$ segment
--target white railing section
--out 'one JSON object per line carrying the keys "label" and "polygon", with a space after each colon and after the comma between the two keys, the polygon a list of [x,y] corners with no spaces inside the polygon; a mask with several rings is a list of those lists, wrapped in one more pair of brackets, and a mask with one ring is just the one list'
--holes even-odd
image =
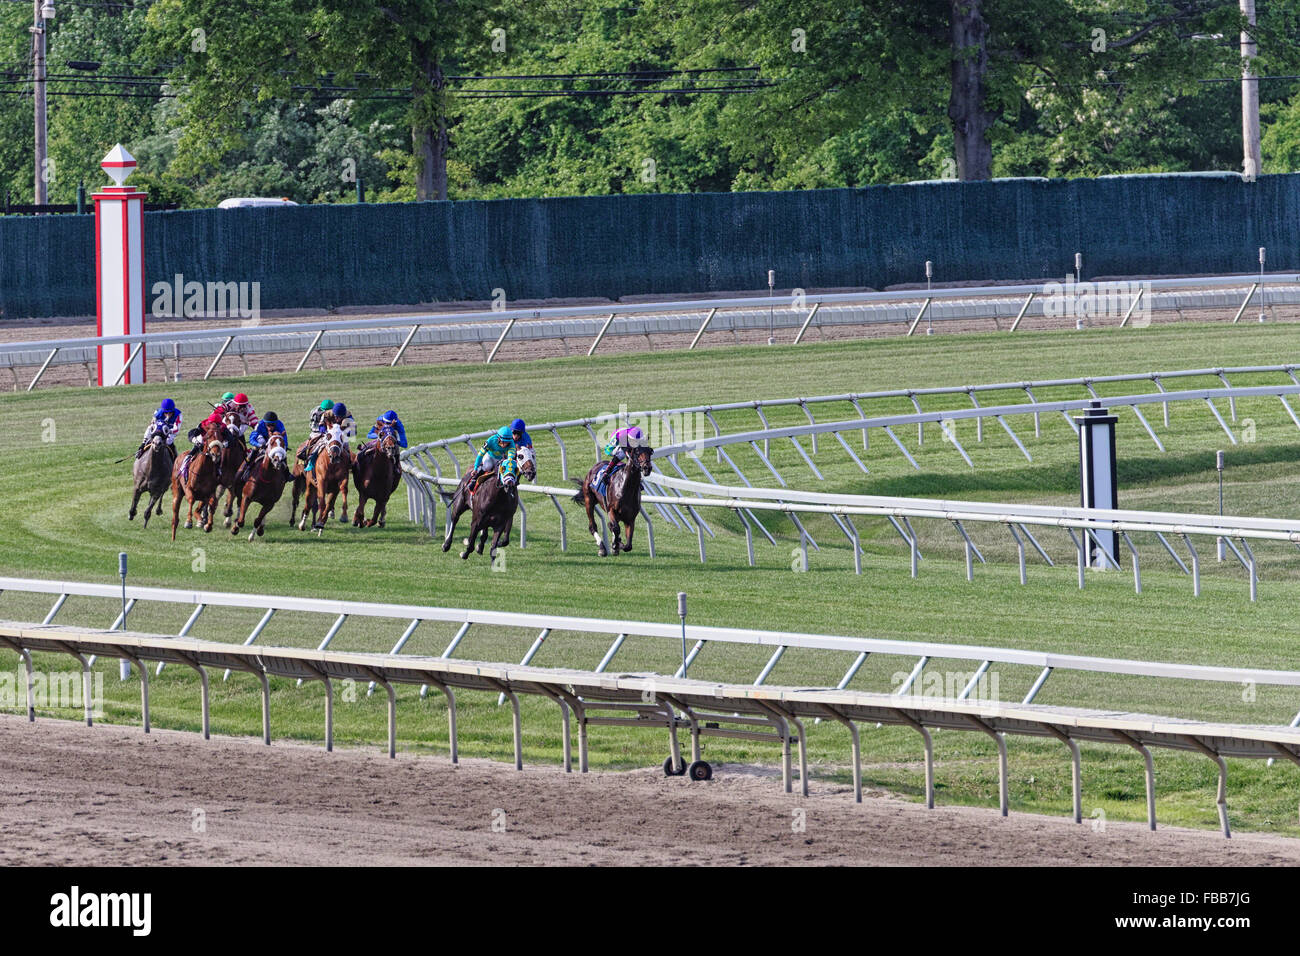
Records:
{"label": "white railing section", "polygon": [[[1150,512],[1115,512],[1102,517],[1017,505],[924,501],[794,491],[769,457],[771,441],[789,440],[819,481],[824,477],[798,438],[810,436],[815,456],[817,435],[831,435],[864,474],[869,470],[840,433],[862,431],[865,450],[869,428],[882,429],[914,467],[920,467],[891,428],[911,424],[939,423],[946,439],[971,467],[974,465],[950,424],[962,419],[995,419],[1030,462],[1032,456],[1006,419],[1032,413],[1037,435],[1039,415],[1058,412],[1077,429],[1068,412],[1087,408],[1094,400],[1038,401],[1022,404],[903,414],[816,423],[803,398],[780,402],[801,405],[812,424],[723,434],[710,414],[715,436],[655,449],[660,469],[667,465],[678,473],[675,478],[658,471],[648,481],[643,501],[674,527],[695,531],[701,562],[706,559],[705,538],[716,535],[700,511],[719,507],[735,511],[743,523],[750,566],[754,565],[753,530],[777,544],[757,512],[782,511],[796,525],[804,567],[809,549],[821,549],[798,515],[828,514],[852,546],[855,572],[861,573],[862,548],[852,515],[884,515],[909,547],[914,578],[922,558],[911,518],[935,518],[951,523],[962,539],[968,580],[973,580],[973,563],[986,561],[963,525],[970,523],[1005,524],[1018,550],[1021,583],[1026,583],[1026,545],[1032,546],[1049,565],[1055,564],[1029,526],[1051,525],[1068,531],[1079,559],[1079,587],[1085,586],[1084,569],[1099,531],[1115,531],[1132,557],[1135,591],[1142,593],[1141,558],[1131,534],[1152,533],[1181,571],[1192,577],[1194,596],[1201,593],[1200,557],[1190,536],[1211,535],[1220,559],[1228,549],[1248,573],[1250,600],[1258,598],[1258,561],[1247,539],[1289,541],[1300,546],[1299,524],[1278,519],[1224,518]],[[447,453],[458,478],[462,470],[452,448],[463,443],[472,454],[485,432],[418,445],[403,454],[410,516],[436,537],[437,492],[455,487],[456,478],[442,476],[434,450]],[[1146,405],[1171,403],[1204,401],[1231,441],[1237,439],[1213,402],[1227,398],[1235,419],[1236,400],[1276,396],[1299,428],[1300,421],[1286,397],[1300,393],[1300,384],[1163,391],[1101,399],[1110,408],[1130,408],[1161,451],[1165,449],[1141,410]],[[780,484],[781,490],[756,488],[726,449],[732,446],[749,446]],[[581,420],[547,423],[536,429],[556,440],[564,472],[565,448],[560,428],[583,427],[598,450],[601,444],[592,426],[605,425],[620,416],[606,415]],[[568,488],[522,483],[520,491],[548,496],[560,517],[560,546],[567,551],[567,522],[561,498],[573,494]],[[721,484],[705,465],[701,451],[714,450],[744,484],[744,488]],[[1225,382],[1228,369],[1152,374],[1154,380],[1212,373]],[[707,481],[691,481],[679,463],[683,454]],[[628,419],[668,417],[695,409],[629,414]],[[1189,554],[1190,569],[1165,535],[1181,538]],[[643,508],[650,554],[655,554],[654,523]],[[521,503],[521,547],[527,545],[527,508]],[[1121,555],[1102,550],[1104,563],[1118,569]],[[830,396],[824,401],[844,401],[843,396]],[[1030,395],[1035,384],[1023,383]],[[740,402],[728,408],[751,407]]]}
{"label": "white railing section", "polygon": [[[35,721],[32,651],[73,655],[82,666],[86,723],[91,725],[90,663],[96,655],[116,656],[141,672],[142,728],[150,733],[148,663],[173,663],[196,670],[201,680],[203,737],[210,737],[209,667],[252,673],[261,683],[263,741],[271,744],[269,677],[322,682],[326,693],[325,745],[333,750],[333,680],[372,681],[388,694],[388,754],[396,757],[396,684],[435,686],[447,698],[450,759],[458,763],[457,690],[498,693],[512,704],[515,767],[523,769],[520,694],[540,695],[557,703],[561,711],[564,770],[572,772],[570,710],[578,719],[580,772],[587,771],[589,725],[662,726],[668,730],[670,750],[665,772],[689,772],[691,779],[708,779],[712,771],[701,759],[701,736],[717,736],[781,743],[783,789],[793,793],[791,743],[798,744],[801,794],[809,794],[806,720],[830,719],[847,727],[850,736],[855,800],[862,802],[860,722],[912,727],[924,742],[926,805],[934,807],[934,751],[929,728],[982,732],[995,740],[999,759],[999,806],[1004,817],[1009,809],[1007,734],[1056,739],[1067,745],[1072,762],[1073,821],[1082,823],[1080,742],[1128,745],[1144,757],[1148,826],[1156,829],[1154,766],[1149,747],[1201,753],[1218,768],[1217,808],[1222,835],[1230,837],[1226,798],[1226,757],[1273,759],[1279,755],[1300,765],[1300,731],[1293,727],[1253,726],[1186,720],[1125,712],[967,699],[988,662],[958,699],[911,694],[912,682],[889,695],[838,688],[808,689],[727,684],[650,674],[615,674],[436,658],[240,645],[177,637],[43,625],[0,624],[0,643],[22,656],[27,676],[27,719]],[[1190,676],[1190,671],[1221,672],[1209,677],[1199,673],[1192,679],[1229,680],[1256,679],[1292,686],[1300,685],[1300,673],[1107,662],[1142,674],[1158,667],[1168,676]],[[681,728],[691,733],[693,759],[688,771],[677,736]],[[911,645],[910,652],[945,650],[947,645]],[[1065,658],[1035,655],[1063,667]],[[912,674],[918,674],[928,658],[923,655]]]}
{"label": "white railing section", "polygon": [[[411,346],[478,344],[490,363],[508,341],[562,340],[591,340],[586,354],[593,355],[605,337],[695,333],[689,349],[697,346],[705,332],[798,328],[793,344],[801,342],[811,326],[858,325],[907,322],[910,336],[922,318],[939,321],[1014,318],[1009,330],[1015,331],[1027,315],[1043,316],[1051,295],[1044,284],[1010,286],[697,300],[534,309],[512,309],[267,325],[247,325],[99,338],[85,337],[0,344],[0,366],[9,368],[18,389],[17,368],[39,367],[26,389],[32,390],[51,366],[94,364],[98,346],[116,344],[134,345],[132,357],[142,348],[147,360],[178,363],[182,358],[213,357],[203,377],[208,379],[225,356],[240,357],[246,374],[248,356],[302,352],[296,371],[327,351],[366,348],[396,348],[390,365],[396,365]],[[1300,274],[1287,273],[1256,279],[1239,276],[1086,283],[1094,292],[1126,309],[1124,325],[1139,303],[1151,310],[1230,308],[1245,289],[1234,323],[1253,301],[1275,305],[1300,303]]]}

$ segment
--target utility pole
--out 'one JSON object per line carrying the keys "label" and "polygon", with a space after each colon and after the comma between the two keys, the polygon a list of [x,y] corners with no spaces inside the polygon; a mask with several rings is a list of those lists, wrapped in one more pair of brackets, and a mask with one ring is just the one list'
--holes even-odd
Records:
{"label": "utility pole", "polygon": [[52,0],[33,0],[34,23],[32,28],[33,44],[34,144],[34,204],[41,205],[48,204],[47,173],[46,165],[47,151],[46,66],[46,41],[45,20],[54,18],[55,12]]}
{"label": "utility pole", "polygon": [[1243,157],[1243,171],[1246,181],[1254,181],[1261,172],[1261,156],[1258,78],[1254,75],[1253,61],[1257,53],[1257,45],[1253,36],[1253,31],[1256,24],[1256,0],[1240,0],[1240,11],[1247,21],[1248,28],[1242,31],[1240,37],[1240,51],[1243,62],[1242,87]]}

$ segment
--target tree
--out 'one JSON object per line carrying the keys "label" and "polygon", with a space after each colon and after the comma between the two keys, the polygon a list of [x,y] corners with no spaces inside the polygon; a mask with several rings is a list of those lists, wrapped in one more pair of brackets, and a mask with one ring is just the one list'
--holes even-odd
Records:
{"label": "tree", "polygon": [[241,145],[246,137],[242,120],[248,110],[277,99],[292,100],[323,85],[335,92],[355,84],[360,97],[385,95],[406,100],[403,119],[410,130],[416,162],[416,192],[419,199],[446,199],[449,110],[446,83],[447,74],[477,68],[492,60],[493,21],[504,20],[507,3],[496,0],[206,0],[160,0],[149,9],[150,49],[157,61],[174,63],[170,75],[182,89],[185,130],[178,144],[177,160],[191,171],[213,167],[224,152]]}

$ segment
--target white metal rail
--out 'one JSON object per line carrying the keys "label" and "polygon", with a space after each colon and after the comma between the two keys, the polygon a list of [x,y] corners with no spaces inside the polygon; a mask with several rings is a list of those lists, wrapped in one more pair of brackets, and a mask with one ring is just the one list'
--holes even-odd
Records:
{"label": "white metal rail", "polygon": [[832,719],[849,729],[856,801],[862,801],[860,734],[857,725],[862,722],[911,727],[919,732],[924,743],[926,805],[934,807],[934,754],[930,728],[981,732],[995,740],[999,759],[999,808],[1004,817],[1009,811],[1007,735],[1057,739],[1067,746],[1072,763],[1073,820],[1082,823],[1082,780],[1079,742],[1128,745],[1144,756],[1148,827],[1156,829],[1155,779],[1150,747],[1204,754],[1219,769],[1216,802],[1222,835],[1231,836],[1227,811],[1227,768],[1224,758],[1285,758],[1300,766],[1300,728],[1203,722],[1115,711],[937,698],[900,693],[877,694],[839,688],[805,689],[727,684],[650,674],[619,674],[433,658],[240,645],[130,632],[0,623],[0,644],[21,654],[27,674],[27,719],[35,721],[31,652],[68,653],[81,663],[87,702],[85,720],[91,724],[89,660],[102,653],[134,663],[141,672],[142,722],[146,734],[150,728],[148,663],[173,663],[193,669],[201,676],[203,736],[210,737],[209,668],[224,668],[253,674],[261,683],[264,743],[271,743],[269,677],[322,682],[326,693],[325,743],[333,749],[333,680],[374,681],[388,692],[388,756],[396,754],[396,688],[398,684],[435,686],[448,700],[450,759],[458,762],[456,691],[503,693],[512,703],[515,767],[522,770],[520,694],[535,694],[557,702],[562,716],[564,769],[572,771],[570,711],[578,718],[580,772],[588,770],[588,726],[596,725],[663,726],[668,732],[671,755],[665,765],[686,769],[678,738],[680,728],[690,731],[694,766],[700,762],[702,736],[718,736],[768,741],[781,744],[783,789],[793,792],[791,746],[798,745],[801,793],[809,794],[806,720]]}
{"label": "white metal rail", "polygon": [[[1045,315],[1046,285],[1032,285],[742,298],[531,309],[514,309],[216,328],[98,338],[86,337],[0,344],[0,366],[9,368],[18,388],[17,368],[39,367],[26,389],[32,390],[52,365],[92,365],[99,345],[128,344],[144,350],[146,360],[175,361],[188,357],[213,357],[203,377],[209,378],[226,355],[246,358],[260,354],[303,353],[296,370],[300,371],[311,357],[334,349],[395,348],[391,364],[396,365],[411,346],[478,344],[490,363],[507,341],[566,340],[592,340],[586,354],[592,355],[606,337],[672,333],[695,335],[689,348],[695,348],[706,330],[735,332],[742,329],[798,328],[794,343],[800,343],[815,317],[818,326],[910,322],[909,335],[922,314],[938,321],[1013,318],[1013,332],[1028,314]],[[1147,280],[1137,283],[1088,283],[1096,291],[1114,296],[1130,313],[1140,300],[1153,310],[1230,308],[1243,288],[1247,292],[1237,312],[1238,319],[1258,292],[1276,304],[1300,302],[1300,273],[1266,275],[1264,282],[1242,276]],[[913,319],[917,302],[924,303]]]}

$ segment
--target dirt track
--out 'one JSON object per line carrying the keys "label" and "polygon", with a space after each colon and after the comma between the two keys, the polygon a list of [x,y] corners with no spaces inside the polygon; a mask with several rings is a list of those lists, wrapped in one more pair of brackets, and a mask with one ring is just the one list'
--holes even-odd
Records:
{"label": "dirt track", "polygon": [[[472,864],[981,865],[1300,865],[1300,841],[1250,834],[1224,841],[1218,834],[1110,823],[1102,833],[1064,819],[1017,813],[1001,820],[992,808],[925,808],[875,793],[857,807],[848,789],[815,781],[810,797],[785,795],[770,770],[723,766],[708,784],[664,777],[660,771],[566,775],[556,768],[525,768],[472,759],[454,769],[444,757],[400,755],[394,762],[373,751],[324,752],[321,747],[226,738],[204,742],[197,734],[158,730],[146,737],[139,729],[44,719],[34,724],[7,714],[0,719],[0,866],[79,864]],[[794,833],[795,810],[806,811],[806,831]],[[196,810],[203,812],[203,833],[195,830]]]}

